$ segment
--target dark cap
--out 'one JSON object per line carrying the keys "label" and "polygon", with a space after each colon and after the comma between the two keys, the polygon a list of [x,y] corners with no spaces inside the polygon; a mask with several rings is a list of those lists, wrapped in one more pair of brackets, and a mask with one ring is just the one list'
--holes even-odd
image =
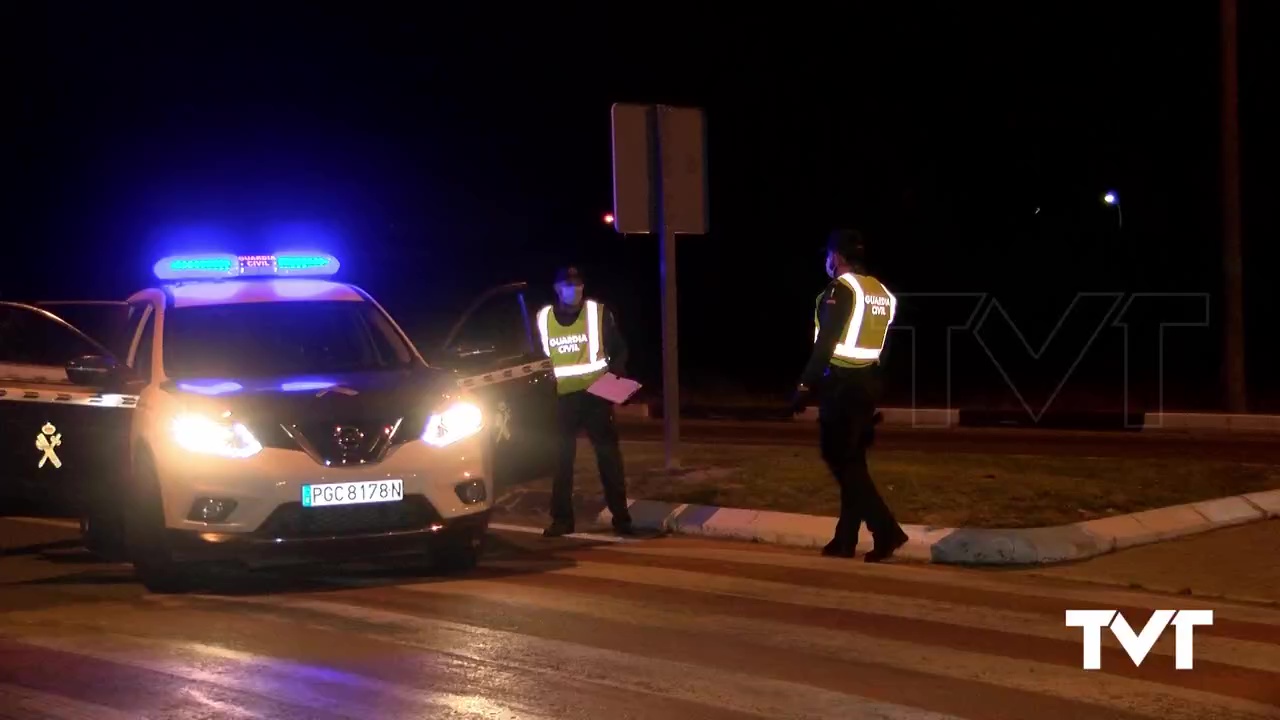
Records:
{"label": "dark cap", "polygon": [[566,266],[557,270],[555,277],[554,284],[566,283],[576,285],[580,285],[584,284],[583,277],[577,267],[573,266]]}
{"label": "dark cap", "polygon": [[831,232],[828,238],[827,251],[839,253],[848,263],[861,262],[865,260],[865,242],[862,236],[858,231],[850,229],[839,229]]}

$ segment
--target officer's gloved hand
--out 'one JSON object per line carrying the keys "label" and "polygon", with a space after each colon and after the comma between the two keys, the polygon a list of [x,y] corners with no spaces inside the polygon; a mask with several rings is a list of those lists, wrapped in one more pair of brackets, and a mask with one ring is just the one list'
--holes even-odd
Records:
{"label": "officer's gloved hand", "polygon": [[793,415],[802,413],[807,407],[812,395],[811,389],[801,383],[796,389],[791,401],[790,408]]}

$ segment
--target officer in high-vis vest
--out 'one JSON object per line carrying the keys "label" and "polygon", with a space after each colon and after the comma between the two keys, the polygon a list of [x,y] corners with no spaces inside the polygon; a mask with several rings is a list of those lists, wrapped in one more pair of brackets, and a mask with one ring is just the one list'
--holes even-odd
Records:
{"label": "officer in high-vis vest", "polygon": [[627,348],[611,313],[598,301],[583,298],[583,277],[575,267],[568,267],[558,271],[554,285],[558,303],[541,308],[537,315],[537,324],[543,348],[553,365],[558,397],[558,467],[553,481],[551,508],[552,524],[543,532],[546,537],[557,537],[575,532],[572,496],[578,432],[583,429],[593,445],[606,501],[615,531],[623,536],[633,534],[632,523],[627,504],[624,470],[612,403],[585,390],[608,371],[624,377]]}
{"label": "officer in high-vis vest", "polygon": [[879,363],[889,327],[897,311],[897,298],[876,278],[866,274],[862,267],[863,241],[856,231],[834,231],[828,240],[826,270],[832,281],[815,301],[815,346],[800,379],[793,406],[799,412],[815,390],[819,398],[820,443],[822,456],[840,486],[841,512],[833,539],[821,552],[827,556],[850,557],[854,555],[861,523],[865,521],[874,539],[873,547],[863,558],[868,562],[883,562],[908,540],[874,485],[867,466],[867,450],[873,440],[880,383]]}

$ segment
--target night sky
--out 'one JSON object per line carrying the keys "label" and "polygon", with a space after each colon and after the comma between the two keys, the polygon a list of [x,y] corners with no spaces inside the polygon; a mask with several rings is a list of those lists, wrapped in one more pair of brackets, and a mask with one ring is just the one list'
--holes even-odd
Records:
{"label": "night sky", "polygon": [[[0,299],[119,298],[151,282],[150,267],[159,256],[199,245],[256,251],[282,226],[307,227],[344,261],[344,275],[379,297],[415,334],[427,338],[487,286],[520,279],[546,285],[557,262],[577,262],[587,270],[588,292],[612,304],[634,348],[636,375],[655,386],[660,377],[657,246],[652,237],[618,237],[600,218],[612,207],[609,106],[618,100],[697,105],[708,110],[711,235],[680,238],[681,345],[684,380],[704,392],[783,393],[791,386],[812,342],[812,303],[824,284],[822,241],[832,225],[858,226],[870,239],[870,268],[898,293],[992,293],[1033,346],[1042,344],[1078,292],[1209,293],[1212,327],[1166,334],[1165,402],[1210,406],[1222,400],[1219,376],[1221,257],[1218,11],[1215,3],[1119,4],[916,5],[909,12],[726,8],[716,13],[637,5],[577,14],[491,8],[480,15],[380,3],[159,5],[49,2],[7,14],[15,61],[8,63],[7,244]],[[1276,111],[1268,106],[1262,68],[1273,65],[1275,13],[1255,1],[1240,3],[1246,281],[1250,390],[1256,404],[1280,403],[1280,383],[1267,376],[1280,357],[1266,336],[1278,322],[1272,201],[1277,191]],[[1121,332],[1109,327],[1064,391],[1061,402],[1116,404]],[[952,401],[1017,404],[971,341],[954,359]],[[1080,343],[1064,341],[1043,364],[1011,372],[1025,399],[1047,398]],[[909,342],[890,347],[897,395],[910,394]],[[956,308],[909,311],[911,323],[948,323]],[[1121,195],[1124,225],[1098,198],[1113,187]],[[1090,336],[1088,317],[1060,332]]]}

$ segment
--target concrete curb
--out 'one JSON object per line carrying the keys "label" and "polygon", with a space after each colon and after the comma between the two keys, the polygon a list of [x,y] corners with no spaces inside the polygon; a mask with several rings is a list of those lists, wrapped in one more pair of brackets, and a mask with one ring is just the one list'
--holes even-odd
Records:
{"label": "concrete curb", "polygon": [[[1210,500],[1060,526],[1020,529],[942,528],[904,524],[910,541],[897,553],[901,558],[939,564],[978,565],[1026,565],[1058,563],[1082,560],[1126,548],[1144,545],[1273,518],[1280,518],[1280,489]],[[832,517],[662,502],[649,500],[629,500],[629,507],[636,527],[692,536],[751,541],[806,548],[821,548],[834,534],[836,519]],[[548,504],[549,492],[516,490],[499,503],[506,512],[544,512]],[[577,498],[579,516],[607,526],[612,516],[598,499]],[[872,540],[864,527],[858,543],[859,551],[869,550]]]}
{"label": "concrete curb", "polygon": [[[1115,429],[1126,429],[1132,431],[1169,431],[1212,430],[1243,433],[1280,433],[1280,415],[1243,415],[1204,413],[1166,413],[1139,413],[1131,417],[1139,420],[1128,424],[1117,414],[1098,413],[1097,417],[1115,417]],[[972,411],[957,409],[933,408],[884,408],[880,410],[885,425],[923,429],[944,429],[971,425],[962,419]],[[618,407],[618,415],[629,418],[649,418],[657,416],[644,403]],[[818,408],[809,407],[794,417],[795,420],[814,421],[818,419]],[[982,422],[972,426],[1000,426],[995,422]],[[997,415],[972,410],[975,415]]]}
{"label": "concrete curb", "polygon": [[1256,433],[1261,432],[1280,432],[1280,415],[1241,415],[1198,413],[1149,413],[1144,415],[1144,429],[1150,430],[1218,429],[1236,432]]}

